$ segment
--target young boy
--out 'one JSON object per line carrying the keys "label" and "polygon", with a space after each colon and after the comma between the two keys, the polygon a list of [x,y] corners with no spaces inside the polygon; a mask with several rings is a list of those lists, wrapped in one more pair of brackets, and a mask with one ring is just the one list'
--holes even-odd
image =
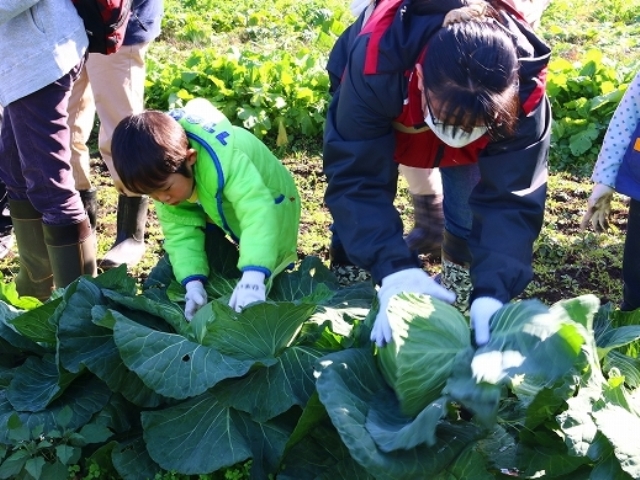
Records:
{"label": "young boy", "polygon": [[588,208],[581,225],[584,230],[590,221],[596,230],[607,228],[611,202],[614,190],[630,197],[627,228],[623,256],[623,299],[619,309],[623,311],[632,311],[640,308],[640,256],[637,252],[640,248],[640,73],[638,73],[628,87],[609,124],[592,176],[595,185],[588,201]]}
{"label": "young boy", "polygon": [[239,245],[239,267],[242,277],[233,291],[229,305],[237,311],[251,303],[266,300],[265,280],[280,272],[297,259],[297,239],[300,215],[300,198],[292,175],[261,141],[245,129],[235,126],[206,99],[193,99],[182,109],[173,110],[167,114],[157,111],[147,111],[123,119],[115,129],[112,142],[113,164],[124,186],[133,193],[150,195],[155,201],[157,215],[165,236],[164,247],[169,256],[175,277],[186,287],[185,316],[189,321],[208,300],[204,287],[209,271],[204,245],[206,223],[214,223]]}

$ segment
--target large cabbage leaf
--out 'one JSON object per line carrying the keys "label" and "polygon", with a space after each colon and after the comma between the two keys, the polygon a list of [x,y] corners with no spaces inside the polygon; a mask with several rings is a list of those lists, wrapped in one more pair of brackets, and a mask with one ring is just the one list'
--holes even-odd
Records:
{"label": "large cabbage leaf", "polygon": [[441,392],[451,373],[451,369],[456,355],[470,346],[470,333],[467,321],[455,308],[428,295],[402,294],[391,298],[387,313],[393,334],[393,342],[378,350],[379,364],[384,377],[397,394],[402,412],[409,416],[416,416],[428,405],[441,396]]}

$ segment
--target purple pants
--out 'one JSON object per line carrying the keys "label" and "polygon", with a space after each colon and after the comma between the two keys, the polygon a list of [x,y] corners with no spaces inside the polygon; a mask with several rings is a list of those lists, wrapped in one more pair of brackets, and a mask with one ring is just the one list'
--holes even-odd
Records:
{"label": "purple pants", "polygon": [[54,82],[33,93],[5,106],[2,127],[0,134],[0,175],[6,186],[9,198],[16,200],[29,200],[36,210],[43,214],[43,222],[48,225],[69,225],[81,222],[87,216],[75,184],[70,161],[70,132],[67,123],[67,108],[73,82],[82,66],[83,62]]}

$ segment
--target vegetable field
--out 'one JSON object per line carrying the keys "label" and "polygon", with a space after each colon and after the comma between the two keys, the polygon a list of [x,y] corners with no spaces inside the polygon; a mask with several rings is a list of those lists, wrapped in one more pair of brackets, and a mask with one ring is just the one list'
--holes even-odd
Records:
{"label": "vegetable field", "polygon": [[[535,247],[535,279],[519,299],[502,308],[494,317],[492,341],[477,350],[472,344],[467,318],[452,307],[423,295],[399,295],[392,300],[393,344],[378,352],[368,337],[377,306],[374,286],[365,282],[342,289],[327,267],[329,215],[322,202],[321,135],[328,98],[324,61],[335,38],[351,20],[347,2],[304,0],[255,1],[167,0],[162,35],[150,48],[146,104],[163,111],[197,96],[208,97],[236,123],[252,131],[277,152],[295,176],[304,199],[298,265],[276,278],[267,302],[236,313],[226,305],[238,277],[236,248],[224,238],[208,236],[206,245],[212,269],[207,288],[210,302],[187,324],[183,318],[184,293],[163,256],[161,233],[152,209],[146,235],[147,251],[143,263],[128,272],[122,267],[91,278],[81,278],[45,303],[17,296],[12,278],[19,267],[14,253],[0,263],[4,280],[0,286],[0,478],[59,480],[315,479],[462,480],[508,479],[621,480],[640,478],[640,312],[622,313],[615,308],[621,297],[620,273],[626,214],[625,198],[616,197],[610,232],[580,232],[578,227],[590,188],[588,178],[611,115],[639,64],[639,1],[553,1],[538,30],[555,50],[547,79],[554,116],[550,188],[545,225]],[[101,253],[113,242],[116,196],[105,168],[98,160],[94,140],[94,170],[101,208],[98,231]],[[403,183],[396,204],[409,230],[413,211]],[[424,268],[436,274],[440,265],[425,257]]]}

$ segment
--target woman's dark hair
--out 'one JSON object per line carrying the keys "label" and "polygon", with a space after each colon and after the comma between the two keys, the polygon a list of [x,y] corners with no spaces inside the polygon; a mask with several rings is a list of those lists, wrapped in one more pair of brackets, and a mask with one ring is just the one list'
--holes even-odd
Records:
{"label": "woman's dark hair", "polygon": [[497,15],[491,15],[482,19],[475,19],[449,25],[439,30],[429,42],[423,63],[424,85],[432,99],[437,97],[439,108],[434,113],[439,119],[468,131],[481,124],[488,125],[490,136],[497,138],[510,135],[515,131],[519,111],[518,78],[519,63],[514,42],[510,34],[499,22]]}
{"label": "woman's dark hair", "polygon": [[192,174],[185,164],[185,160],[189,146],[185,131],[178,122],[168,115],[160,111],[150,110],[142,113],[126,117],[117,125],[112,138],[112,157],[114,166],[124,186],[132,192],[143,194],[151,193],[164,186],[169,175],[179,173],[190,179]]}

